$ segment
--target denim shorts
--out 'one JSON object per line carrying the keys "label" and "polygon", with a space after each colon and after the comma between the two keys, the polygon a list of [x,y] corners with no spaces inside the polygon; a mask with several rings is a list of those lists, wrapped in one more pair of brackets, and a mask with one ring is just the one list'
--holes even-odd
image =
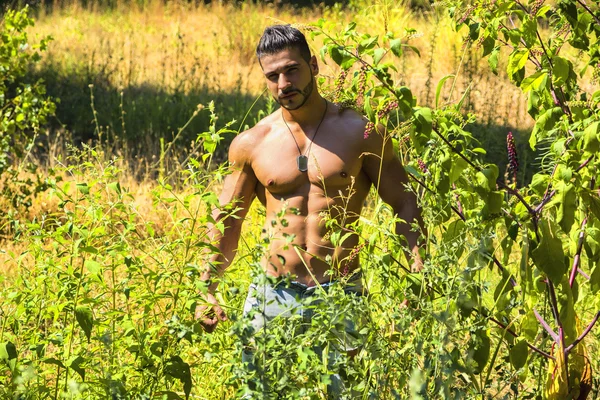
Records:
{"label": "denim shorts", "polygon": [[[340,281],[333,281],[314,286],[310,286],[294,281],[280,281],[274,284],[270,283],[252,283],[249,288],[249,292],[244,307],[244,315],[251,318],[250,322],[255,333],[268,327],[269,322],[282,318],[290,318],[294,316],[299,316],[302,322],[300,330],[295,333],[302,333],[311,326],[311,321],[315,314],[318,304],[325,300],[323,294],[329,292],[335,285],[342,285]],[[364,339],[359,332],[364,324],[364,314],[360,315],[346,315],[328,328],[337,340],[335,344],[339,351],[353,351],[364,345]],[[357,273],[343,283],[342,288],[346,295],[365,296],[367,291],[363,288],[361,275]]]}

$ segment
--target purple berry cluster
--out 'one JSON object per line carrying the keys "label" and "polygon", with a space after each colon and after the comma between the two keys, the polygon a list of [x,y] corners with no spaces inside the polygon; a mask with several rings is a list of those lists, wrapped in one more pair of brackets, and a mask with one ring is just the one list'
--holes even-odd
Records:
{"label": "purple berry cluster", "polygon": [[364,134],[364,139],[367,139],[374,130],[375,128],[375,126],[373,122],[370,121],[366,124]]}
{"label": "purple berry cluster", "polygon": [[366,86],[366,78],[367,80],[366,72],[366,68],[362,67],[359,73],[358,81],[357,86],[357,92],[356,103],[357,107],[362,108],[364,105],[364,94]]}
{"label": "purple berry cluster", "polygon": [[343,269],[340,271],[342,276],[344,276],[348,275],[349,271],[349,266],[352,262],[358,255],[365,245],[365,243],[361,243],[352,249],[351,253],[345,261]]}
{"label": "purple berry cluster", "polygon": [[542,6],[545,0],[537,0],[532,4],[530,14],[535,16]]}
{"label": "purple berry cluster", "polygon": [[347,76],[347,72],[346,70],[342,70],[337,77],[335,81],[335,90],[334,95],[335,101],[338,101],[343,93],[344,85]]}
{"label": "purple berry cluster", "polygon": [[428,169],[426,165],[422,159],[420,157],[417,161],[419,168],[423,173],[428,173]]}
{"label": "purple berry cluster", "polygon": [[398,108],[398,102],[396,101],[392,101],[388,103],[387,103],[385,107],[382,109],[378,111],[377,116],[380,120],[384,118],[392,111]]}
{"label": "purple berry cluster", "polygon": [[518,162],[516,146],[514,138],[512,132],[509,132],[507,136],[507,145],[509,165],[509,172],[513,172],[512,173],[516,181],[516,174],[518,170]]}

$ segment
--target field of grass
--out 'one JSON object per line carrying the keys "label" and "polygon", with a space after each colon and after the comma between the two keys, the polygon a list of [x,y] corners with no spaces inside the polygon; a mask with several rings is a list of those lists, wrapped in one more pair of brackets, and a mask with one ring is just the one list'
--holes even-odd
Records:
{"label": "field of grass", "polygon": [[[186,123],[198,105],[214,100],[222,123],[234,119],[240,122],[264,88],[264,80],[253,51],[264,27],[277,22],[308,24],[325,17],[333,31],[341,29],[351,21],[357,22],[357,31],[383,36],[388,30],[406,39],[420,54],[408,49],[395,63],[397,70],[394,79],[412,90],[421,105],[433,105],[437,83],[444,75],[457,74],[451,94],[449,83],[441,96],[453,103],[466,93],[464,110],[478,115],[478,124],[472,127],[488,148],[503,147],[507,130],[514,131],[520,144],[534,122],[526,113],[526,101],[502,71],[498,77],[491,73],[477,46],[470,48],[464,44],[465,31],[455,32],[444,7],[415,11],[399,2],[383,0],[375,2],[351,2],[349,8],[335,7],[297,9],[245,3],[238,5],[217,2],[195,6],[185,2],[148,2],[141,8],[124,4],[108,10],[81,6],[77,1],[65,2],[51,10],[40,11],[31,35],[37,37],[52,35],[54,39],[35,73],[45,79],[49,93],[61,99],[56,121],[72,134],[76,141],[85,141],[100,134],[109,138],[129,139],[131,150],[149,156],[159,153],[158,138],[172,139]],[[209,123],[205,115],[198,115],[178,138],[180,147],[184,147]],[[330,85],[340,71],[330,59],[321,63],[321,75]],[[254,123],[264,103],[262,99],[239,129]],[[90,95],[93,90],[98,127],[93,123],[94,115],[90,106]],[[310,44],[316,54],[320,51],[320,41],[315,41]]]}

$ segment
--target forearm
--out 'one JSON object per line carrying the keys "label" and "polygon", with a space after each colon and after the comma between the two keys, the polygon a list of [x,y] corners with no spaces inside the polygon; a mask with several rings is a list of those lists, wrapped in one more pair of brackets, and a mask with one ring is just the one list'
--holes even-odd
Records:
{"label": "forearm", "polygon": [[209,233],[210,243],[214,245],[216,251],[211,254],[205,264],[205,268],[200,277],[201,281],[206,282],[210,282],[208,287],[210,291],[214,291],[218,285],[218,279],[231,264],[237,251],[238,243],[241,230],[241,222],[237,219],[230,217],[224,220],[224,230],[222,234],[216,226],[209,226]]}

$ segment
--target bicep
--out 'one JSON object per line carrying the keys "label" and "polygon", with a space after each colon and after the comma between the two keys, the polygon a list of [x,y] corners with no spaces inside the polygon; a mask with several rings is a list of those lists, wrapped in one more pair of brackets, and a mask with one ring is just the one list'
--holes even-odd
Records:
{"label": "bicep", "polygon": [[229,156],[230,167],[232,172],[225,178],[221,194],[219,197],[219,202],[222,207],[230,206],[234,208],[240,208],[237,214],[243,217],[250,206],[256,194],[257,179],[250,163],[248,151],[234,139],[230,147]]}

